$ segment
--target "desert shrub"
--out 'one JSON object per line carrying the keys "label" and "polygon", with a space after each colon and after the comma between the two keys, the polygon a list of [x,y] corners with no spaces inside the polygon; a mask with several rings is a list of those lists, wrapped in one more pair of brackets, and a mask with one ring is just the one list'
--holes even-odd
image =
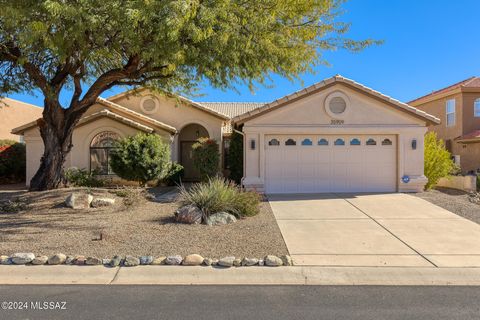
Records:
{"label": "desert shrub", "polygon": [[195,168],[199,171],[202,181],[207,181],[209,178],[214,177],[219,174],[219,167],[220,157],[219,146],[217,142],[213,139],[207,138],[199,138],[196,143],[192,145],[193,155],[193,160]]}
{"label": "desert shrub", "polygon": [[115,174],[124,179],[138,182],[143,186],[149,181],[159,179],[170,163],[170,148],[168,144],[164,142],[162,138],[155,134],[148,134],[140,133],[133,136],[127,137],[118,141],[111,153],[111,157],[110,164],[112,169]]}
{"label": "desert shrub", "polygon": [[26,149],[24,144],[11,140],[0,140],[0,183],[20,182],[25,180],[26,170]]}
{"label": "desert shrub", "polygon": [[90,187],[88,188],[102,187],[106,184],[104,181],[97,178],[95,172],[90,172],[86,169],[70,168],[65,171],[65,178],[68,184],[77,187]]}
{"label": "desert shrub", "polygon": [[230,174],[229,178],[234,181],[239,185],[243,176],[243,136],[235,131],[232,134],[229,148],[228,165],[229,171],[230,169]]}
{"label": "desert shrub", "polygon": [[166,172],[162,175],[162,182],[170,186],[180,185],[184,172],[184,167],[178,163],[173,162],[168,165]]}
{"label": "desert shrub", "polygon": [[190,188],[180,187],[179,201],[182,206],[189,205],[193,205],[199,208],[203,213],[205,217],[218,212],[227,212],[233,214],[238,217],[251,216],[258,214],[260,198],[257,193],[242,191],[234,182],[218,177],[214,177],[205,182],[195,184]]}
{"label": "desert shrub", "polygon": [[454,162],[452,161],[450,152],[446,149],[443,140],[437,139],[436,132],[428,132],[425,137],[424,158],[425,166],[424,171],[428,181],[425,187],[426,189],[430,189],[437,183],[440,178],[448,176],[454,169]]}
{"label": "desert shrub", "polygon": [[27,208],[27,203],[24,199],[18,198],[14,198],[16,199],[1,200],[0,203],[0,214],[8,214],[15,213],[26,210]]}
{"label": "desert shrub", "polygon": [[147,200],[150,200],[150,195],[144,188],[132,187],[124,187],[116,189],[109,191],[117,196],[122,198],[122,204],[126,207],[130,207],[141,204]]}

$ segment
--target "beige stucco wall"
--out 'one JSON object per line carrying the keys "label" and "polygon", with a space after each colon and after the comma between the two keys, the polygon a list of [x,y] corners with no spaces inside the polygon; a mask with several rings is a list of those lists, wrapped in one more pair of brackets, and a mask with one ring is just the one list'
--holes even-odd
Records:
{"label": "beige stucco wall", "polygon": [[[146,115],[176,128],[178,132],[187,125],[194,123],[200,124],[207,130],[210,137],[216,140],[221,146],[222,134],[221,130],[222,125],[225,120],[221,118],[189,105],[178,100],[156,94],[152,95],[158,100],[158,108],[155,113]],[[147,91],[143,91],[137,95],[124,96],[111,100],[114,102],[140,113],[143,113],[140,107],[141,102],[144,97],[152,94]],[[172,146],[172,160],[178,161],[179,156],[178,133],[174,138],[174,142]]]}
{"label": "beige stucco wall", "polygon": [[[423,147],[424,135],[427,129],[425,121],[394,109],[393,107],[343,85],[338,84],[290,103],[248,121],[244,125],[243,130],[245,134],[245,170],[244,185],[248,188],[253,188],[262,191],[265,183],[265,144],[264,137],[268,134],[376,134],[396,135],[398,143],[397,160],[398,191],[421,191],[426,181],[424,176]],[[324,102],[328,95],[339,90],[349,98],[349,105],[343,118],[345,124],[337,125],[331,125],[331,118],[325,110]],[[403,183],[400,178],[404,175],[410,175],[411,181],[407,184]],[[253,151],[250,147],[251,140],[255,140],[258,147]],[[411,146],[413,139],[417,140],[417,147],[414,151]]]}
{"label": "beige stucco wall", "polygon": [[8,139],[18,141],[20,141],[20,136],[18,135],[11,134],[11,130],[22,125],[35,120],[42,117],[43,108],[28,104],[16,100],[5,98],[0,100],[0,139]]}

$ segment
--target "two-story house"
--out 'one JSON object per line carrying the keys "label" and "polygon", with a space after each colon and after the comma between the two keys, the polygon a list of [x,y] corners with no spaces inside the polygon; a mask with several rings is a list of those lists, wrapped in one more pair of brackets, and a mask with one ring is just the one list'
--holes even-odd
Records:
{"label": "two-story house", "polygon": [[452,154],[456,162],[461,168],[463,173],[480,172],[480,77],[472,77],[447,87],[433,92],[409,102],[408,104],[435,116],[441,119],[441,124],[429,127],[429,131],[435,131],[440,139],[444,140],[447,148]]}

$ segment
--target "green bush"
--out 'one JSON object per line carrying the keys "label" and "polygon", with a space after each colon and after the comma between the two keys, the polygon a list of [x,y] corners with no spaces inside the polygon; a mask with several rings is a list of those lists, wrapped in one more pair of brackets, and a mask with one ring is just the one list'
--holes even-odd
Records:
{"label": "green bush", "polygon": [[162,174],[167,170],[167,167],[170,163],[170,149],[169,145],[165,143],[159,135],[140,133],[134,136],[127,137],[118,141],[115,145],[115,149],[112,150],[110,164],[112,169],[115,174],[124,179],[138,182],[143,186],[149,181],[161,178]]}
{"label": "green bush", "polygon": [[480,191],[480,175],[477,175],[476,183],[477,191]]}
{"label": "green bush", "polygon": [[178,163],[174,162],[170,163],[166,171],[162,176],[162,182],[170,186],[180,185],[181,183],[182,178],[184,174],[184,167]]}
{"label": "green bush", "polygon": [[455,168],[454,162],[452,161],[450,152],[446,150],[443,140],[437,139],[436,132],[430,132],[426,134],[425,139],[424,155],[425,167],[424,169],[425,175],[428,179],[428,181],[425,187],[426,189],[430,189],[437,183],[440,178],[448,176]]}
{"label": "green bush", "polygon": [[179,201],[182,206],[189,205],[193,205],[199,208],[203,213],[205,218],[212,214],[220,212],[228,212],[238,217],[251,216],[258,214],[259,210],[260,196],[254,192],[246,192],[241,190],[234,182],[228,181],[218,177],[210,179],[206,182],[195,184],[190,188],[180,187]]}
{"label": "green bush", "polygon": [[26,149],[24,144],[11,140],[0,140],[0,183],[4,183],[19,182],[25,181],[26,169]]}
{"label": "green bush", "polygon": [[239,185],[243,176],[243,136],[237,132],[235,130],[232,134],[229,148],[228,163],[228,167],[230,171],[230,175],[229,178],[234,181]]}
{"label": "green bush", "polygon": [[70,168],[65,171],[65,178],[68,184],[77,187],[102,187],[106,184],[104,181],[97,178],[95,172],[90,172],[85,169]]}
{"label": "green bush", "polygon": [[192,147],[193,153],[193,160],[195,168],[199,171],[202,181],[207,181],[209,178],[217,176],[219,172],[219,165],[220,159],[219,146],[217,142],[213,139],[207,138],[199,138],[196,143],[194,143]]}

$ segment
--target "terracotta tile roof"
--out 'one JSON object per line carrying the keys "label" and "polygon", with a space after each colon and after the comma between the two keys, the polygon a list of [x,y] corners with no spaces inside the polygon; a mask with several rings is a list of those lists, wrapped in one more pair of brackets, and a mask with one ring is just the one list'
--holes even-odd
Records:
{"label": "terracotta tile roof", "polygon": [[214,110],[219,113],[223,114],[231,118],[235,117],[242,114],[246,113],[261,107],[267,103],[261,102],[196,102],[207,108]]}
{"label": "terracotta tile roof", "polygon": [[455,139],[455,140],[459,141],[468,140],[479,140],[480,138],[480,130],[476,130],[469,133]]}
{"label": "terracotta tile roof", "polygon": [[243,123],[248,120],[271,109],[275,108],[293,100],[300,98],[309,93],[323,88],[333,83],[341,83],[349,85],[386,102],[396,107],[400,110],[425,120],[433,124],[440,124],[440,119],[423,111],[384,94],[340,75],[336,75],[336,76],[326,79],[317,83],[288,95],[248,112],[233,118],[232,121],[239,123]]}
{"label": "terracotta tile roof", "polygon": [[408,102],[409,104],[425,98],[434,96],[443,93],[451,91],[462,87],[475,88],[480,88],[480,78],[478,77],[473,76],[473,77],[468,78],[456,83],[441,89],[432,92],[426,95],[420,97]]}

